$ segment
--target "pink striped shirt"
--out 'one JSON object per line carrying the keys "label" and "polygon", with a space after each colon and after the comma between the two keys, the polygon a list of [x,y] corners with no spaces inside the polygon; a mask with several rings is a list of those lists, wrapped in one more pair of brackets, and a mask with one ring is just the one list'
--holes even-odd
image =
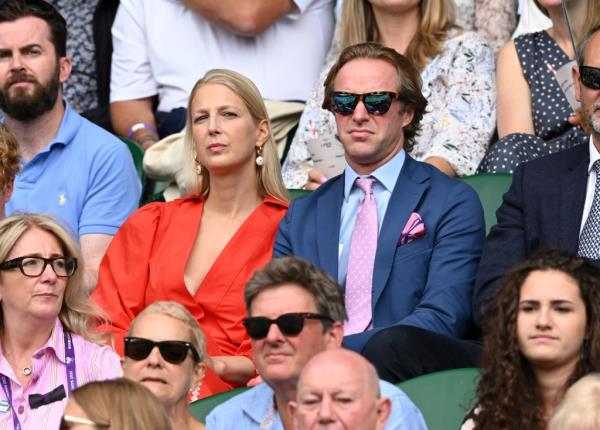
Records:
{"label": "pink striped shirt", "polygon": [[[30,394],[44,394],[63,384],[68,396],[68,384],[66,374],[65,349],[62,325],[58,318],[54,329],[47,343],[35,352],[32,358],[32,375],[28,387],[22,387],[4,356],[1,345],[0,346],[0,372],[9,378],[12,392],[13,404],[23,430],[56,430],[61,420],[67,399],[56,402],[34,409],[30,408],[28,400]],[[88,341],[78,335],[72,334],[78,387],[91,381],[116,378],[123,375],[118,356],[111,347],[99,345]],[[0,430],[13,430],[12,409],[4,413],[0,412]],[[8,400],[4,390],[0,389],[0,400]]]}

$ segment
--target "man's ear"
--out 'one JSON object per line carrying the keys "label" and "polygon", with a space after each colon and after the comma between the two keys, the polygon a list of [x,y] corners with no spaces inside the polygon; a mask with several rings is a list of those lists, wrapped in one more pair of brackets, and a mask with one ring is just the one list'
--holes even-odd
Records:
{"label": "man's ear", "polygon": [[66,82],[70,75],[72,70],[72,65],[71,60],[67,57],[60,57],[58,61],[59,61],[59,81],[64,84]]}
{"label": "man's ear", "polygon": [[326,349],[330,349],[337,348],[341,347],[343,339],[343,323],[336,321],[331,324],[331,326],[324,335],[326,336]]}
{"label": "man's ear", "polygon": [[390,415],[392,406],[390,398],[382,398],[377,400],[377,413],[376,430],[383,430],[388,419]]}
{"label": "man's ear", "polygon": [[297,430],[298,426],[297,424],[296,413],[298,409],[297,403],[294,401],[290,401],[287,406],[288,410],[289,413],[293,421],[294,429]]}
{"label": "man's ear", "polygon": [[580,74],[578,65],[574,65],[572,69],[572,75],[574,86],[575,92],[575,96],[576,100],[581,102],[581,89]]}
{"label": "man's ear", "polygon": [[405,106],[400,113],[403,128],[409,125],[412,121],[414,117],[414,110],[412,109],[407,109]]}

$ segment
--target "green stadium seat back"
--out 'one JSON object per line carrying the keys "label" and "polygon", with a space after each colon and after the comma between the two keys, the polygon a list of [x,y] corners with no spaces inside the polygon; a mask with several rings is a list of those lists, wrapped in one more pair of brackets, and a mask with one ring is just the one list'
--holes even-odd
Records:
{"label": "green stadium seat back", "polygon": [[508,190],[512,182],[512,175],[507,173],[486,173],[462,177],[460,179],[473,187],[477,193],[479,197],[484,210],[484,214],[486,227],[488,233],[492,226],[496,224],[496,210],[500,207],[504,193]]}
{"label": "green stadium seat back", "polygon": [[233,397],[249,389],[248,387],[243,387],[220,393],[192,402],[188,407],[192,415],[197,419],[204,423],[206,421],[206,417],[215,407]]}

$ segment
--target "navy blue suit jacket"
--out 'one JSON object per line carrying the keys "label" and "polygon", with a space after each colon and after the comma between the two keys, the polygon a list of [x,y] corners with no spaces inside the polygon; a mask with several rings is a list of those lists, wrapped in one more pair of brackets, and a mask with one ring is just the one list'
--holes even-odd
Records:
{"label": "navy blue suit jacket", "polygon": [[581,219],[583,212],[588,177],[589,153],[589,144],[581,144],[570,149],[522,164],[516,169],[511,186],[503,198],[503,202],[497,213],[497,224],[491,229],[485,244],[479,268],[474,295],[474,314],[476,324],[481,327],[486,314],[495,298],[502,279],[513,266],[525,259],[536,250],[544,248],[559,248],[573,253],[577,253]]}
{"label": "navy blue suit jacket", "polygon": [[[464,337],[472,323],[472,291],[485,233],[483,211],[477,195],[471,187],[457,180],[451,179],[430,165],[416,161],[407,155],[387,208],[379,235],[374,267],[372,294],[373,330],[345,337],[344,345],[359,352],[371,336],[381,329],[396,325],[407,324],[455,337]],[[340,217],[344,191],[344,176],[340,175],[328,181],[311,194],[293,201],[285,217],[280,224],[274,247],[274,256],[294,255],[305,259],[320,267],[337,280]],[[404,245],[399,245],[399,238],[412,212],[420,213],[425,225],[425,235]]]}

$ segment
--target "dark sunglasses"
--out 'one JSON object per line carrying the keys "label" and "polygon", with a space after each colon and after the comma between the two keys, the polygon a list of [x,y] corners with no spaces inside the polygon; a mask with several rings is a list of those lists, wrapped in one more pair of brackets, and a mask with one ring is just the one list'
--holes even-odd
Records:
{"label": "dark sunglasses", "polygon": [[384,115],[389,109],[394,99],[399,99],[399,93],[389,92],[373,92],[361,94],[342,92],[334,92],[332,96],[332,109],[337,113],[345,116],[353,113],[359,101],[362,101],[368,113],[376,115]]}
{"label": "dark sunglasses", "polygon": [[583,85],[591,89],[596,90],[600,90],[600,68],[593,67],[589,66],[584,66],[579,66],[580,79]]}
{"label": "dark sunglasses", "polygon": [[250,338],[257,340],[263,339],[267,336],[272,324],[276,324],[283,335],[288,336],[297,336],[303,329],[305,319],[312,319],[333,322],[333,319],[325,315],[314,313],[288,313],[282,315],[275,319],[270,319],[266,317],[250,317],[245,319],[243,323]]}
{"label": "dark sunglasses", "polygon": [[22,256],[0,263],[0,270],[9,270],[19,268],[23,275],[30,277],[36,277],[41,276],[49,263],[57,276],[65,278],[73,275],[77,268],[77,261],[75,258],[63,257],[54,257],[48,258],[29,256]]}
{"label": "dark sunglasses", "polygon": [[149,356],[154,347],[158,347],[161,355],[163,359],[172,364],[180,364],[185,360],[189,350],[192,354],[192,358],[196,363],[201,361],[199,354],[195,348],[190,342],[180,341],[164,341],[156,342],[148,339],[135,337],[125,337],[124,352],[126,357],[130,358],[136,361],[143,360]]}

